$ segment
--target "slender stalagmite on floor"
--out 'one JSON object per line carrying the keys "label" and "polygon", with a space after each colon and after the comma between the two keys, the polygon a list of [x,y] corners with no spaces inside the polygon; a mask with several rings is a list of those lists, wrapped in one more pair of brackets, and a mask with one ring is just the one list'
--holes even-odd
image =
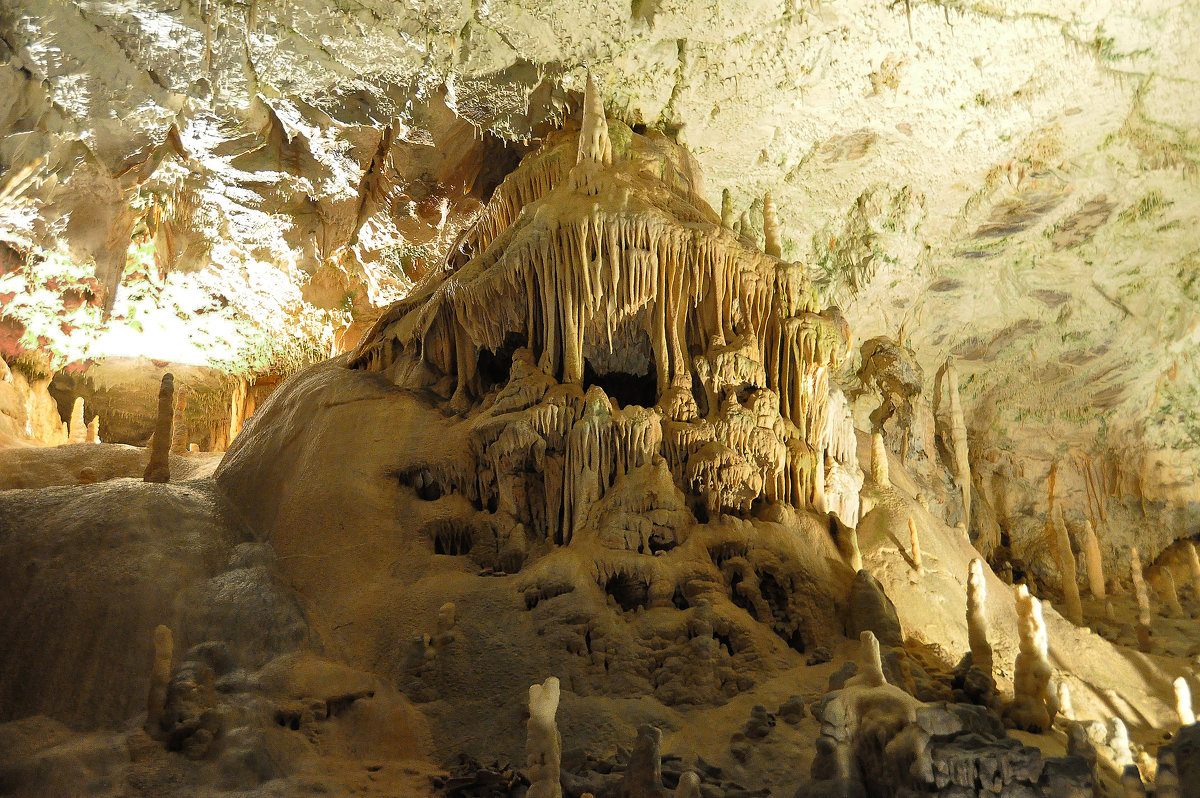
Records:
{"label": "slender stalagmite on floor", "polygon": [[1015,663],[1015,672],[1013,680],[1014,700],[1005,715],[1017,728],[1037,733],[1047,731],[1054,720],[1051,713],[1048,689],[1052,672],[1048,657],[1048,641],[1040,602],[1028,592],[1028,588],[1023,584],[1016,588],[1016,606],[1018,614],[1019,650]]}
{"label": "slender stalagmite on floor", "polygon": [[694,771],[687,771],[680,778],[673,798],[701,798],[702,796],[699,777]]}
{"label": "slender stalagmite on floor", "polygon": [[1085,538],[1084,551],[1089,589],[1093,598],[1102,601],[1106,599],[1103,569],[1103,561],[1097,535],[1090,521],[1085,521]]}
{"label": "slender stalagmite on floor", "polygon": [[1067,720],[1074,720],[1075,718],[1069,686],[1064,680],[1058,682],[1057,689],[1057,694],[1059,710],[1059,714]]}
{"label": "slender stalagmite on floor", "polygon": [[764,252],[768,255],[778,258],[782,258],[782,229],[779,223],[775,204],[769,192],[764,195],[763,204],[764,226]]}
{"label": "slender stalagmite on floor", "polygon": [[1153,566],[1150,570],[1154,577],[1153,584],[1156,593],[1160,596],[1170,615],[1178,617],[1183,615],[1183,609],[1179,599],[1173,574],[1170,568],[1164,565]]}
{"label": "slender stalagmite on floor", "polygon": [[847,684],[864,685],[871,687],[879,687],[887,682],[882,669],[882,661],[879,642],[873,632],[868,630],[860,633],[860,640],[861,644],[859,664],[859,673]]}
{"label": "slender stalagmite on floor", "polygon": [[736,219],[736,213],[733,206],[732,197],[728,188],[722,190],[721,212],[722,224],[724,227],[732,229]]}
{"label": "slender stalagmite on floor", "polygon": [[1137,547],[1131,547],[1131,574],[1138,606],[1138,626],[1137,630],[1139,649],[1146,653],[1151,647],[1151,629],[1152,617],[1147,589],[1143,574],[1139,553]]}
{"label": "slender stalagmite on floor", "polygon": [[954,358],[950,357],[946,362],[946,378],[948,390],[951,421],[951,433],[956,463],[956,474],[955,481],[961,492],[964,506],[964,518],[966,529],[970,529],[971,499],[971,482],[967,434],[959,390],[957,373]]}
{"label": "slender stalagmite on floor", "polygon": [[878,486],[883,487],[891,486],[886,447],[881,433],[876,432],[872,436],[871,467],[872,478]]}
{"label": "slender stalagmite on floor", "polygon": [[186,411],[188,403],[187,392],[185,386],[180,386],[176,393],[172,424],[171,453],[181,454],[187,451],[189,440],[189,431],[186,419]]}
{"label": "slender stalagmite on floor", "polygon": [[1194,543],[1188,542],[1187,547],[1189,556],[1193,593],[1193,603],[1200,609],[1200,556]]}
{"label": "slender stalagmite on floor", "polygon": [[856,528],[851,527],[848,534],[848,538],[850,550],[850,565],[855,573],[863,569],[863,562]]}
{"label": "slender stalagmite on floor", "polygon": [[1190,688],[1184,677],[1179,677],[1174,680],[1175,703],[1178,718],[1182,726],[1192,725],[1197,722],[1193,709]]}
{"label": "slender stalagmite on floor", "polygon": [[151,443],[150,457],[144,476],[144,481],[154,483],[166,483],[170,481],[169,459],[172,429],[174,387],[172,374],[166,373],[162,379],[159,395],[157,420]]}
{"label": "slender stalagmite on floor", "polygon": [[908,525],[910,536],[911,555],[914,567],[919,576],[925,573],[917,528],[913,518],[909,516]]}
{"label": "slender stalagmite on floor", "polygon": [[173,655],[173,636],[169,628],[160,624],[154,631],[154,657],[147,703],[147,711],[146,730],[153,733],[161,729],[160,725],[166,702],[168,685],[170,680]]}
{"label": "slender stalagmite on floor", "polygon": [[99,428],[99,414],[93,416],[92,421],[88,424],[87,429],[86,442],[93,443],[100,443]]}
{"label": "slender stalagmite on floor", "polygon": [[526,774],[530,782],[526,798],[561,798],[562,794],[560,779],[561,741],[555,720],[560,694],[560,684],[557,677],[550,676],[542,685],[534,684],[529,689],[529,718],[527,723]]}
{"label": "slender stalagmite on floor", "polygon": [[993,653],[988,637],[988,624],[986,616],[986,584],[982,562],[978,557],[970,562],[967,586],[967,607],[966,616],[972,665],[991,677],[993,671]]}
{"label": "slender stalagmite on floor", "polygon": [[1077,626],[1083,624],[1082,609],[1078,588],[1076,561],[1060,507],[1056,504],[1051,511],[1052,524],[1055,536],[1057,555],[1064,598],[1065,617]]}
{"label": "slender stalagmite on floor", "polygon": [[87,429],[84,420],[84,401],[82,397],[78,397],[74,400],[69,425],[68,441],[73,444],[86,442]]}

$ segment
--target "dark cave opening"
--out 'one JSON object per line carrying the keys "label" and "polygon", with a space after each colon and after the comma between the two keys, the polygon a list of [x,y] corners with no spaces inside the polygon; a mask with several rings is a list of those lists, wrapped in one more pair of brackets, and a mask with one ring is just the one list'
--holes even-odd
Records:
{"label": "dark cave opening", "polygon": [[606,593],[614,599],[624,612],[630,612],[647,606],[648,600],[649,585],[644,581],[623,572],[619,572],[610,577],[605,583],[604,588]]}
{"label": "dark cave opening", "polygon": [[501,346],[496,350],[484,349],[479,352],[477,364],[477,373],[480,383],[481,393],[486,393],[494,387],[506,384],[509,380],[514,353],[519,348],[527,346],[527,337],[524,333],[508,332]]}
{"label": "dark cave opening", "polygon": [[593,367],[591,361],[585,358],[584,363],[583,386],[585,391],[593,385],[599,386],[610,398],[615,399],[622,408],[633,405],[649,408],[657,404],[657,368],[651,360],[647,374],[637,375],[625,372],[611,372],[599,375]]}

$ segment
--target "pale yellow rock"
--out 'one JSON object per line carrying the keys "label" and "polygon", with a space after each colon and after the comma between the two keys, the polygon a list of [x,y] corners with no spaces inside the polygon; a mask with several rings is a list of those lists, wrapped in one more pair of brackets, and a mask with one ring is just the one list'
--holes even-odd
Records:
{"label": "pale yellow rock", "polygon": [[1030,594],[1026,586],[1022,584],[1016,587],[1016,607],[1018,614],[1019,652],[1016,657],[1013,681],[1014,700],[1005,711],[1005,715],[1016,727],[1027,731],[1040,732],[1048,730],[1053,721],[1052,709],[1057,706],[1057,696],[1050,697],[1049,688],[1052,672],[1048,656],[1048,640],[1040,602]]}
{"label": "pale yellow rock", "polygon": [[1193,601],[1200,609],[1200,556],[1194,543],[1188,541],[1187,550],[1192,582],[1193,596]]}
{"label": "pale yellow rock", "polygon": [[1063,718],[1069,721],[1075,720],[1075,715],[1071,698],[1070,690],[1065,680],[1060,680],[1057,685],[1057,693],[1059,713]]}
{"label": "pale yellow rock", "polygon": [[949,397],[952,442],[954,451],[956,472],[955,481],[961,492],[964,506],[964,522],[968,530],[970,526],[971,504],[971,481],[967,433],[960,395],[956,368],[954,358],[950,357],[946,360],[945,373]]}
{"label": "pale yellow rock", "polygon": [[582,164],[590,162],[605,165],[612,164],[612,147],[602,99],[593,77],[589,72],[586,82],[583,113],[576,164]]}

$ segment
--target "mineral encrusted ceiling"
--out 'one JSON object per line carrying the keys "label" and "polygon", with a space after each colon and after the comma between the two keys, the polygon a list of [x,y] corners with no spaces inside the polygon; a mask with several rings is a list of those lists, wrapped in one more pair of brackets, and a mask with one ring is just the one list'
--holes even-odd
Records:
{"label": "mineral encrusted ceiling", "polygon": [[[761,195],[770,190],[785,226],[783,256],[805,263],[828,296],[840,302],[860,338],[903,332],[930,377],[947,354],[957,355],[975,450],[1020,444],[1028,455],[1168,449],[1143,468],[1149,495],[1172,489],[1173,469],[1191,470],[1200,440],[1200,371],[1190,353],[1200,336],[1200,110],[1200,60],[1195,53],[1200,5],[1168,2],[828,3],[657,1],[574,3],[492,2],[64,2],[8,0],[0,9],[0,165],[5,186],[0,235],[22,253],[57,253],[66,271],[93,265],[121,338],[107,348],[122,355],[146,340],[190,335],[188,353],[227,347],[211,360],[247,367],[333,344],[336,330],[398,294],[455,236],[532,138],[576,103],[587,68],[604,88],[610,115],[667,131],[689,147],[705,169],[709,201],[719,208],[722,188],[761,232]],[[67,325],[100,336],[95,314]],[[20,288],[10,273],[0,292],[10,304]],[[306,331],[279,344],[278,332],[303,322]],[[185,331],[163,335],[169,319],[184,315]],[[76,342],[69,355],[106,354]]]}

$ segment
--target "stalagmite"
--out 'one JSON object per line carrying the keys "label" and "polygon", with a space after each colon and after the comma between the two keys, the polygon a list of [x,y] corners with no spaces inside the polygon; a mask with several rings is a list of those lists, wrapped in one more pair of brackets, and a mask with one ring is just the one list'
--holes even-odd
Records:
{"label": "stalagmite", "polygon": [[86,436],[87,432],[84,420],[84,401],[82,397],[76,397],[73,404],[69,425],[68,441],[73,444],[86,442]]}
{"label": "stalagmite", "polygon": [[1069,687],[1065,680],[1060,680],[1057,685],[1057,693],[1059,713],[1063,718],[1069,721],[1075,720],[1075,716]]}
{"label": "stalagmite", "polygon": [[593,77],[589,72],[586,82],[582,120],[576,163],[581,164],[589,162],[607,165],[612,164],[612,147],[602,99]]}
{"label": "stalagmite", "polygon": [[879,487],[887,487],[891,486],[886,447],[881,433],[877,432],[872,434],[871,471],[872,478]]}
{"label": "stalagmite", "polygon": [[1192,582],[1193,595],[1192,599],[1197,608],[1200,608],[1200,556],[1194,543],[1188,541],[1187,545]]}
{"label": "stalagmite", "polygon": [[693,771],[688,771],[681,776],[673,798],[702,798],[699,776]]}
{"label": "stalagmite", "polygon": [[561,741],[555,720],[560,694],[559,678],[551,676],[542,685],[534,684],[529,689],[529,718],[527,724],[526,775],[530,782],[526,798],[561,798],[562,794],[560,778]]}
{"label": "stalagmite", "polygon": [[1085,520],[1085,540],[1084,551],[1089,589],[1093,598],[1103,601],[1106,597],[1103,569],[1103,561],[1097,535],[1090,521]]}
{"label": "stalagmite", "polygon": [[1006,718],[1019,729],[1039,733],[1049,729],[1053,719],[1050,709],[1058,701],[1051,702],[1048,690],[1052,672],[1048,657],[1048,641],[1040,601],[1030,594],[1024,583],[1016,588],[1016,603],[1018,615],[1019,651],[1015,663],[1015,673],[1013,678],[1014,700],[1005,713]]}
{"label": "stalagmite", "polygon": [[1052,523],[1055,536],[1056,552],[1060,571],[1061,585],[1064,595],[1064,603],[1065,617],[1077,626],[1083,624],[1082,608],[1078,588],[1076,563],[1069,536],[1059,506],[1055,505],[1051,511]]}
{"label": "stalagmite", "polygon": [[736,220],[736,216],[730,191],[727,188],[722,190],[721,214],[722,226],[732,229]]}
{"label": "stalagmite", "polygon": [[1179,599],[1173,574],[1170,568],[1164,565],[1151,566],[1149,573],[1154,590],[1158,596],[1162,598],[1162,603],[1166,606],[1168,614],[1178,617],[1183,615],[1183,609]]}
{"label": "stalagmite", "polygon": [[775,204],[769,192],[764,195],[763,202],[765,253],[771,257],[782,258],[782,230],[779,223]]}
{"label": "stalagmite", "polygon": [[850,550],[850,566],[855,573],[863,569],[863,561],[856,528],[850,527],[847,537]]}
{"label": "stalagmite", "polygon": [[180,454],[187,452],[189,440],[189,431],[186,419],[186,411],[188,403],[187,392],[185,386],[181,386],[176,392],[173,416],[170,452]]}
{"label": "stalagmite", "polygon": [[168,685],[171,675],[173,655],[173,636],[170,629],[164,625],[158,625],[154,632],[154,657],[147,703],[147,711],[146,730],[153,733],[161,728],[161,722],[166,702]]}
{"label": "stalagmite", "polygon": [[1108,722],[1108,728],[1107,745],[1113,755],[1113,763],[1117,769],[1123,769],[1134,764],[1128,729],[1122,719],[1115,717],[1111,717]]}
{"label": "stalagmite", "polygon": [[967,609],[966,616],[972,665],[991,677],[993,671],[993,653],[988,637],[988,624],[986,614],[986,583],[982,562],[978,557],[970,562],[967,586]]}
{"label": "stalagmite", "polygon": [[144,481],[152,483],[166,483],[170,481],[170,468],[169,459],[172,431],[173,403],[174,386],[172,374],[168,373],[163,376],[160,388],[156,426],[152,437],[149,461],[144,476]]}
{"label": "stalagmite", "polygon": [[1174,688],[1176,712],[1181,726],[1187,726],[1196,723],[1196,717],[1193,709],[1190,688],[1184,677],[1178,677],[1173,681]]}
{"label": "stalagmite", "polygon": [[964,524],[970,529],[971,501],[971,481],[967,433],[960,395],[957,375],[954,358],[950,357],[946,360],[945,371],[949,398],[951,433],[955,459],[956,472],[955,481],[961,492],[964,509]]}
{"label": "stalagmite", "polygon": [[872,631],[867,630],[860,632],[860,639],[861,643],[858,674],[847,681],[847,686],[857,686],[878,687],[888,682],[883,672],[879,641]]}
{"label": "stalagmite", "polygon": [[99,443],[101,442],[99,434],[99,424],[100,418],[98,414],[92,417],[92,421],[88,424],[87,429],[86,442],[93,443]]}
{"label": "stalagmite", "polygon": [[924,575],[925,572],[920,545],[919,537],[914,519],[909,516],[908,525],[910,536],[911,555],[914,567],[918,575]]}
{"label": "stalagmite", "polygon": [[1137,630],[1139,649],[1146,653],[1151,647],[1152,617],[1148,593],[1142,570],[1139,553],[1137,547],[1131,547],[1131,574],[1138,606],[1138,626]]}

